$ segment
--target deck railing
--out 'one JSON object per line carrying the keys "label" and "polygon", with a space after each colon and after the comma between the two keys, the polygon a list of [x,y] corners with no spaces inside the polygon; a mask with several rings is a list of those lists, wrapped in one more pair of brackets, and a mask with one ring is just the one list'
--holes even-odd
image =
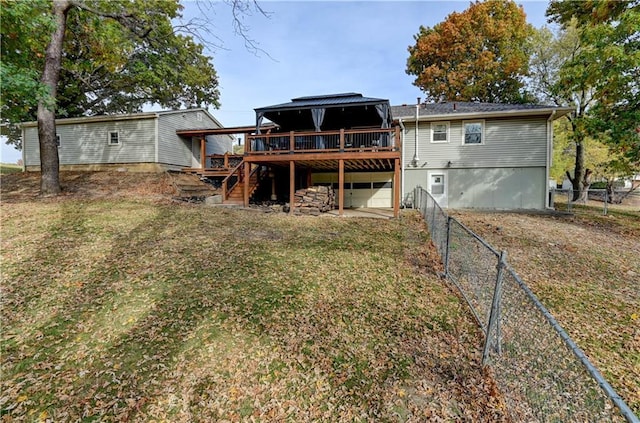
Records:
{"label": "deck railing", "polygon": [[381,151],[397,151],[399,147],[399,136],[394,128],[387,129],[368,129],[313,132],[296,132],[248,135],[247,153],[254,154],[271,154],[281,152],[320,152]]}
{"label": "deck railing", "polygon": [[232,154],[226,153],[224,154],[214,154],[206,155],[207,160],[205,163],[209,165],[204,167],[215,169],[231,169],[235,167],[242,162],[242,155]]}

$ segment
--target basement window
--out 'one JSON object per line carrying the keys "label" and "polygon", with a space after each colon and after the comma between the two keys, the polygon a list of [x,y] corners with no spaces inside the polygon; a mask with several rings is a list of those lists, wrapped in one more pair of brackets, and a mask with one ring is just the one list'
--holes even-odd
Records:
{"label": "basement window", "polygon": [[110,133],[109,131],[109,136],[108,141],[109,145],[119,145],[120,143],[119,133],[116,131],[111,131]]}

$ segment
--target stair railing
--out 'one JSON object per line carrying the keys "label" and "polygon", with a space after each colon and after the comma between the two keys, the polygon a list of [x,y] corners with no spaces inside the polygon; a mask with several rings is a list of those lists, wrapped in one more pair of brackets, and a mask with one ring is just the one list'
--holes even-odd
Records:
{"label": "stair railing", "polygon": [[223,200],[227,200],[229,194],[234,188],[238,183],[242,182],[244,171],[244,161],[242,161],[232,169],[227,177],[224,178],[222,182],[222,192]]}

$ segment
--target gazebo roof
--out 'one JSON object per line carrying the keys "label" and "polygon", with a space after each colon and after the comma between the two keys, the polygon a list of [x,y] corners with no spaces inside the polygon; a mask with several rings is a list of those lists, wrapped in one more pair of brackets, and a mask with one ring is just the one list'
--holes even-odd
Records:
{"label": "gazebo roof", "polygon": [[376,126],[380,127],[382,120],[376,109],[375,105],[386,105],[389,123],[391,119],[389,101],[384,99],[365,97],[360,93],[344,93],[293,98],[291,102],[273,105],[254,109],[258,117],[262,116],[280,126],[283,131],[300,130],[313,130],[314,126],[311,109],[324,109],[325,113],[322,125],[322,130],[329,130],[346,129],[358,127],[371,127]]}

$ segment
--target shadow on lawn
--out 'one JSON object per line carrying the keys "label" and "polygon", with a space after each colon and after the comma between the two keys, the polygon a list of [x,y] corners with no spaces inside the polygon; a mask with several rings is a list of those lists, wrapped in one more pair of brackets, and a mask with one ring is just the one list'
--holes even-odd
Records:
{"label": "shadow on lawn", "polygon": [[[248,229],[223,212],[193,213],[189,209],[154,205],[151,216],[124,233],[110,234],[112,250],[87,270],[87,282],[61,295],[55,314],[20,345],[8,345],[3,358],[6,383],[13,386],[8,395],[24,399],[16,406],[3,404],[3,414],[22,419],[30,410],[45,411],[59,421],[108,417],[123,421],[146,415],[146,407],[167,395],[167,382],[174,383],[177,367],[187,345],[195,336],[196,348],[209,340],[238,334],[221,332],[233,328],[251,340],[283,351],[283,359],[272,361],[267,370],[274,383],[288,384],[284,375],[277,376],[271,367],[296,369],[310,375],[320,371],[332,385],[329,393],[345,406],[354,406],[368,413],[383,415],[391,384],[431,371],[443,386],[481,377],[473,372],[473,349],[459,343],[462,338],[474,346],[478,332],[455,296],[445,295],[428,309],[423,302],[430,289],[424,282],[404,283],[413,270],[402,270],[402,235],[385,245],[382,236],[366,244],[362,240],[376,228],[371,224],[350,223],[348,231],[344,221],[326,222],[319,230],[300,233],[287,227],[302,220],[271,221],[267,240],[230,239],[228,235]],[[83,242],[90,243],[89,212],[83,205],[63,205],[60,221],[49,230],[50,238],[34,256],[34,260],[60,260],[59,271],[81,253]],[[216,395],[217,386],[211,386],[205,371],[191,386],[194,391],[187,408],[197,407],[204,393]],[[35,270],[28,275],[29,305],[46,294],[46,284],[61,283],[53,279],[42,283]],[[449,393],[462,405],[469,401],[463,388]],[[339,259],[351,251],[356,253],[348,269]],[[354,268],[359,259],[368,259],[369,270]],[[265,225],[259,216],[250,225]],[[301,386],[302,391],[315,389],[313,384]],[[431,339],[431,333],[444,334],[438,340]],[[65,239],[61,250],[58,238]],[[384,275],[376,275],[377,265]],[[378,263],[386,257],[389,263]]]}

